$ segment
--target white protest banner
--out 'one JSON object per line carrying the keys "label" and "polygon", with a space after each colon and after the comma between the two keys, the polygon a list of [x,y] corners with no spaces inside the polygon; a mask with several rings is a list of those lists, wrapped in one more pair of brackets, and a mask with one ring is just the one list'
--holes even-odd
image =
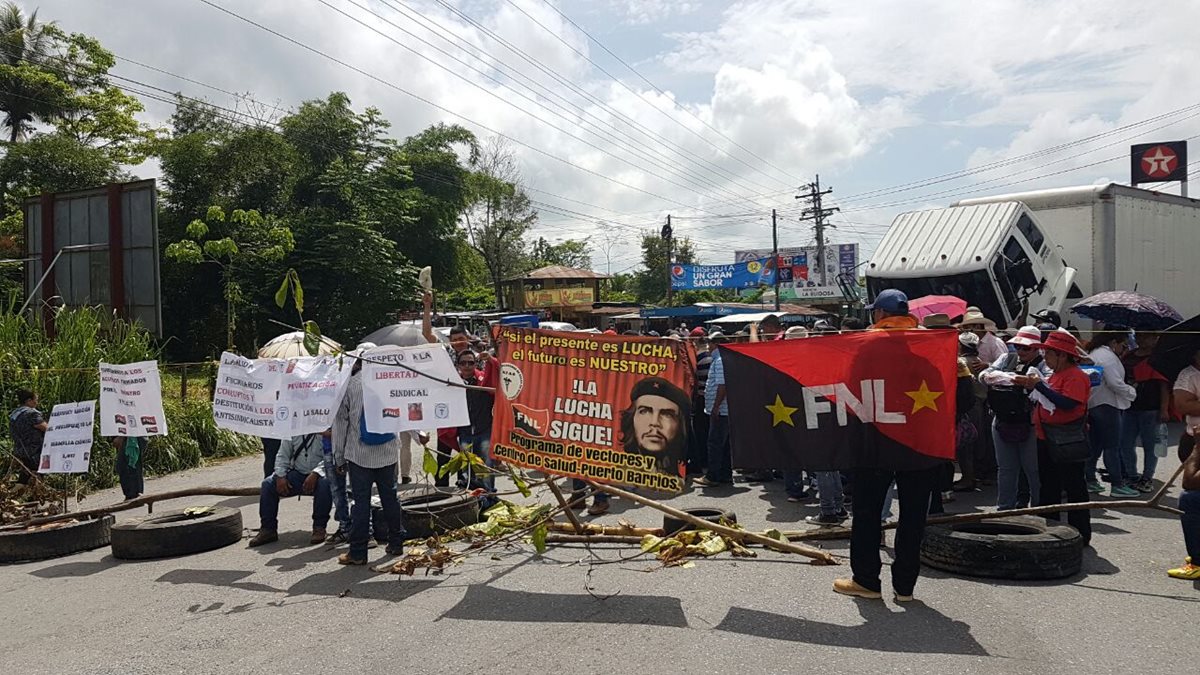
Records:
{"label": "white protest banner", "polygon": [[265,438],[287,439],[291,436],[288,412],[279,410],[278,402],[282,377],[286,362],[281,359],[248,359],[225,351],[221,357],[214,394],[213,407],[214,421],[218,427],[237,432]]}
{"label": "white protest banner", "polygon": [[350,374],[354,359],[342,359],[332,356],[289,358],[282,377],[282,385],[278,412],[280,416],[291,415],[290,434],[294,436],[322,432],[330,428]]}
{"label": "white protest banner", "polygon": [[470,423],[466,400],[466,389],[442,383],[446,381],[458,383],[462,381],[445,349],[438,344],[410,347],[381,347],[368,351],[362,373],[364,414],[367,430],[374,433],[394,433],[402,431],[465,426]]}
{"label": "white protest banner", "polygon": [[93,442],[95,407],[95,401],[57,404],[52,409],[44,439],[38,472],[43,474],[56,473],[85,473],[89,471],[90,453]]}
{"label": "white protest banner", "polygon": [[137,437],[164,435],[168,433],[166,417],[163,409],[161,383],[157,364],[154,360],[128,364],[99,364],[101,391],[100,395],[101,435],[108,437],[118,436]]}

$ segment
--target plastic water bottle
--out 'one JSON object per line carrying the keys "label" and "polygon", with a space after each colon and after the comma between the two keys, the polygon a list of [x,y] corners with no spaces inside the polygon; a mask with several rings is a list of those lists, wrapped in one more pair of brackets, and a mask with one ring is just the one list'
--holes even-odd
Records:
{"label": "plastic water bottle", "polygon": [[1164,423],[1160,423],[1157,430],[1156,437],[1156,441],[1154,449],[1155,455],[1160,458],[1166,457],[1168,453],[1169,442],[1168,431],[1168,425]]}

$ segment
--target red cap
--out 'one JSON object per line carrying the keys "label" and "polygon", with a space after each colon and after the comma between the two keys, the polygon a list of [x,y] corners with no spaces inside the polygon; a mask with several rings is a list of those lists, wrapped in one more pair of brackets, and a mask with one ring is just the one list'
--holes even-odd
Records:
{"label": "red cap", "polygon": [[693,337],[702,337],[707,334],[704,328],[699,326],[691,330],[690,335]]}
{"label": "red cap", "polygon": [[609,335],[617,335],[617,333],[614,329],[610,328],[606,330],[605,329],[604,334]]}

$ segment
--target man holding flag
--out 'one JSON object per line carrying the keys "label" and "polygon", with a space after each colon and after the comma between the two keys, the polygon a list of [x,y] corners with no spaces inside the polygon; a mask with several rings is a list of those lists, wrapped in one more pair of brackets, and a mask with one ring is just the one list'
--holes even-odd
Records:
{"label": "man holding flag", "polygon": [[733,345],[725,353],[734,460],[739,467],[851,472],[854,489],[854,514],[851,547],[853,578],[837,580],[833,589],[840,593],[868,598],[881,598],[879,543],[883,502],[893,481],[898,485],[900,518],[892,577],[897,601],[910,601],[920,568],[919,551],[927,513],[941,464],[955,455],[955,392],[957,369],[957,339],[953,331],[922,331],[908,311],[907,297],[897,290],[884,290],[869,308],[873,312],[874,330],[813,340]]}

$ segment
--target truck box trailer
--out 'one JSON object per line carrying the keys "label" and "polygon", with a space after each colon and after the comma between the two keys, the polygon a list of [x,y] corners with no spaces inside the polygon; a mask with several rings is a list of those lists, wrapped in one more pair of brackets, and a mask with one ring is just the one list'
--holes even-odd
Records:
{"label": "truck box trailer", "polygon": [[1000,325],[1019,326],[1031,310],[1050,308],[1064,313],[1075,300],[1104,290],[1137,290],[1169,302],[1185,316],[1200,315],[1200,266],[1195,257],[1200,248],[1200,201],[1116,184],[1019,193],[959,201],[950,207],[897,215],[866,270],[870,298],[887,286],[897,287],[914,297],[930,293],[957,295],[977,306]]}

